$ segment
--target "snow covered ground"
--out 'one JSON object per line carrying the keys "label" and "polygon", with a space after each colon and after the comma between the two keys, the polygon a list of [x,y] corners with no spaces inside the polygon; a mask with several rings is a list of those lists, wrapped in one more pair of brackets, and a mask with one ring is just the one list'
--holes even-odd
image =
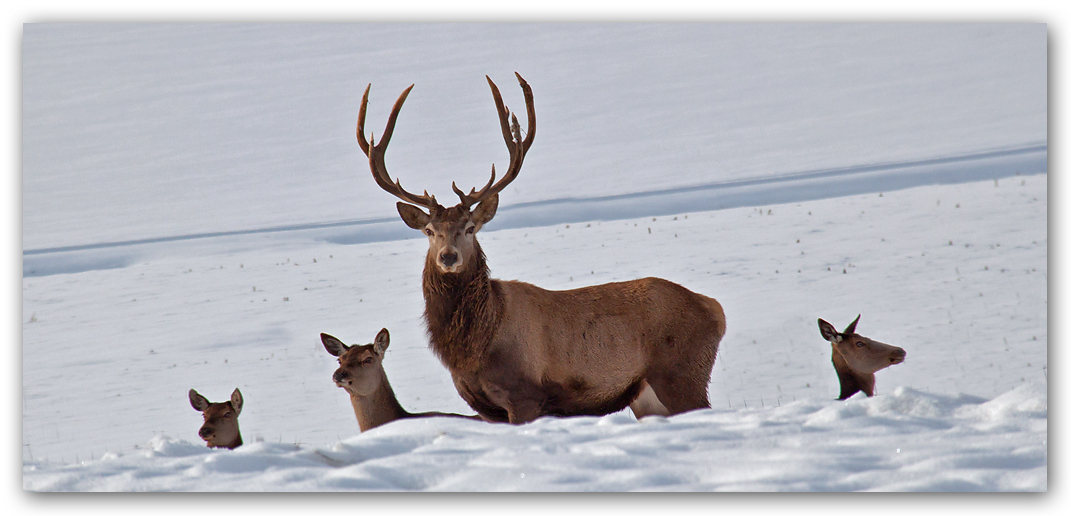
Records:
{"label": "snow covered ground", "polygon": [[[635,423],[627,412],[602,418],[544,421],[521,427],[438,420],[391,425],[360,436],[347,397],[329,379],[336,365],[318,341],[321,330],[355,343],[369,342],[381,326],[393,332],[385,366],[400,400],[408,409],[471,412],[453,390],[448,374],[427,349],[421,321],[420,270],[426,245],[422,239],[347,245],[300,240],[238,251],[230,238],[201,240],[204,256],[160,258],[116,268],[24,279],[24,487],[34,490],[303,489],[556,490],[1045,490],[1047,477],[1046,178],[1043,174],[796,203],[635,219],[482,232],[493,274],[558,289],[656,274],[720,299],[729,322],[709,390],[713,409],[665,421]],[[820,316],[842,327],[860,312],[859,333],[906,348],[908,361],[878,373],[878,398],[836,402],[837,381],[815,321]],[[195,435],[201,419],[185,398],[190,387],[217,401],[236,386],[247,400],[240,419],[247,442],[264,441],[233,452],[203,450]]]}
{"label": "snow covered ground", "polygon": [[[1046,33],[1044,25],[471,25],[89,25],[27,25],[23,37],[22,485],[25,490],[410,490],[1045,491],[1048,487],[1048,235]],[[519,178],[503,194],[499,217],[479,234],[494,276],[560,289],[647,276],[663,277],[720,300],[729,322],[710,385],[711,410],[636,422],[627,411],[601,418],[545,419],[519,427],[443,419],[395,423],[360,435],[347,397],[329,381],[336,364],[318,342],[320,331],[363,344],[385,326],[393,336],[384,367],[406,408],[471,413],[426,345],[419,282],[426,243],[397,219],[392,198],[372,183],[352,134],[361,89],[373,82],[368,126],[378,134],[396,94],[415,81],[386,160],[406,186],[448,198],[448,184],[483,185],[490,163],[506,159],[483,74],[491,74],[514,109],[522,102],[511,71],[519,70],[534,88],[540,131]],[[860,313],[859,333],[907,349],[908,361],[878,373],[878,396],[837,402],[836,376],[815,321],[821,316],[841,328]],[[201,419],[185,399],[188,388],[219,401],[239,386],[247,402],[240,419],[247,445],[234,451],[207,450],[195,436]]]}

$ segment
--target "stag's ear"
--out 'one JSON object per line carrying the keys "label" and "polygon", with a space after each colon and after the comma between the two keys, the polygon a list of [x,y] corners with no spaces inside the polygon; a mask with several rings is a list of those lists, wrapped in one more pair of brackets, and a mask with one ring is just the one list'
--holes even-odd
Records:
{"label": "stag's ear", "polygon": [[390,339],[388,330],[384,328],[376,335],[374,342],[374,349],[376,353],[382,355],[388,347]]}
{"label": "stag's ear", "polygon": [[845,328],[843,334],[848,335],[855,333],[855,329],[861,315],[862,314],[858,314],[856,319]]}
{"label": "stag's ear", "polygon": [[838,342],[842,339],[840,335],[830,323],[820,318],[819,317],[818,322],[819,329],[823,338],[828,341],[834,343]]}
{"label": "stag's ear", "polygon": [[489,222],[496,214],[499,198],[498,194],[496,194],[479,203],[473,211],[471,220],[476,224],[476,231],[479,231],[485,223]]}
{"label": "stag's ear", "polygon": [[321,333],[321,340],[328,353],[337,357],[345,353],[345,351],[350,348],[338,339],[326,333]]}
{"label": "stag's ear", "polygon": [[240,414],[244,403],[244,400],[238,388],[236,388],[231,395],[230,401],[233,408],[236,416]]}
{"label": "stag's ear", "polygon": [[430,216],[415,206],[402,202],[398,202],[397,205],[398,212],[403,220],[410,228],[423,231],[425,227],[430,221]]}
{"label": "stag's ear", "polygon": [[208,400],[198,393],[193,389],[189,389],[189,399],[192,406],[195,410],[202,412],[207,409],[210,404]]}

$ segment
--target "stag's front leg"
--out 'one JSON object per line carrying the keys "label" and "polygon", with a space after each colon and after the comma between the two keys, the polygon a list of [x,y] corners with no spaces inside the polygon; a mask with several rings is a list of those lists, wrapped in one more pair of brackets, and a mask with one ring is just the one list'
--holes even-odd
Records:
{"label": "stag's front leg", "polygon": [[506,410],[510,424],[523,424],[534,420],[544,414],[544,408],[545,394],[539,385],[527,380],[515,379],[507,385],[496,385],[497,391],[501,394],[500,403]]}
{"label": "stag's front leg", "polygon": [[507,405],[509,423],[517,425],[531,422],[542,415],[542,399],[534,399],[529,397],[525,397],[521,399],[511,399]]}

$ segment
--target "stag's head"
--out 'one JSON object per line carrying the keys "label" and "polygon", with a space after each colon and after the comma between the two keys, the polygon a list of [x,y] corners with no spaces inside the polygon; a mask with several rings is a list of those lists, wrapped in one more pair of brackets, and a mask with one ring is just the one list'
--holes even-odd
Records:
{"label": "stag's head", "polygon": [[835,352],[840,354],[851,369],[858,373],[870,374],[890,366],[904,362],[907,352],[901,348],[876,341],[855,333],[856,326],[859,320],[858,316],[843,332],[837,332],[831,324],[822,319],[818,319],[819,329],[824,339],[830,342]]}
{"label": "stag's head", "polygon": [[388,330],[384,327],[376,336],[373,344],[348,346],[338,339],[325,333],[321,333],[321,340],[328,353],[338,358],[339,367],[333,374],[332,378],[336,385],[346,390],[349,394],[364,397],[370,396],[381,385],[383,376],[382,361],[390,339]]}
{"label": "stag's head", "polygon": [[242,443],[237,419],[242,409],[244,401],[240,391],[236,388],[228,401],[217,403],[212,403],[193,389],[189,390],[189,399],[193,408],[203,413],[204,422],[198,433],[209,447],[224,447],[233,449]]}
{"label": "stag's head", "polygon": [[520,75],[516,74],[525,97],[528,123],[527,133],[523,138],[517,117],[504,106],[501,95],[496,85],[487,77],[498,111],[502,133],[510,156],[509,168],[499,181],[495,182],[496,173],[493,164],[489,182],[479,192],[474,188],[467,194],[454,183],[451,188],[460,198],[460,203],[450,208],[443,207],[425,190],[421,196],[403,190],[398,180],[392,181],[385,167],[384,153],[392,135],[397,116],[413,85],[406,89],[396,101],[378,146],[373,137],[370,144],[365,138],[364,124],[370,85],[365,91],[358,117],[357,138],[360,146],[368,158],[373,177],[381,188],[402,200],[397,206],[402,219],[410,227],[424,233],[429,239],[429,260],[443,273],[460,273],[480,252],[474,235],[495,216],[498,204],[498,195],[518,174],[527,151],[533,142],[536,126],[533,100],[531,88]]}

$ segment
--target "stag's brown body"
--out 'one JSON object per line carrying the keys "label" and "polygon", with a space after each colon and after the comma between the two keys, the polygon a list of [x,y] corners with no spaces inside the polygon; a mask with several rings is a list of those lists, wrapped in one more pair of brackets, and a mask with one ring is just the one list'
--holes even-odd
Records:
{"label": "stag's brown body", "polygon": [[601,415],[627,408],[649,383],[669,414],[708,406],[707,387],[718,344],[725,331],[724,314],[718,302],[663,279],[651,278],[553,292],[524,282],[490,279],[486,264],[479,260],[468,274],[444,274],[433,264],[426,264],[424,274],[425,315],[432,348],[449,369],[460,395],[480,414],[493,421],[522,421],[543,415]]}
{"label": "stag's brown body", "polygon": [[[523,139],[515,114],[511,124],[497,88],[488,78],[496,103],[504,138],[510,153],[510,168],[497,184],[493,166],[490,180],[482,190],[465,193],[453,186],[462,203],[447,209],[426,193],[420,197],[402,189],[400,183],[389,179],[383,158],[399,110],[412,86],[397,100],[379,145],[365,141],[363,125],[368,93],[366,89],[358,122],[358,140],[367,156],[378,186],[407,202],[397,204],[405,224],[426,234],[430,243],[422,278],[426,321],[431,347],[450,371],[459,395],[486,420],[522,423],[543,415],[603,415],[631,406],[638,417],[652,414],[669,415],[708,406],[707,387],[718,347],[726,328],[724,313],[719,302],[663,279],[649,278],[564,291],[549,291],[524,282],[490,279],[486,258],[474,235],[497,211],[498,193],[516,177],[535,132],[535,117],[530,86],[518,75],[526,100],[529,133]],[[429,209],[427,214],[408,202]]]}

